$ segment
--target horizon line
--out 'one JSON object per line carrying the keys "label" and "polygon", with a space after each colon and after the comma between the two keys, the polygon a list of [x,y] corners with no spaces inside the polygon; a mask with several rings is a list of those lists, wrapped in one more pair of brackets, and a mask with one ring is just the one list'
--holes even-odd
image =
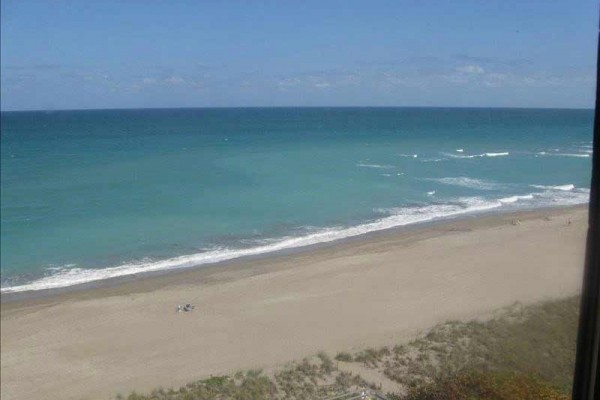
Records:
{"label": "horizon line", "polygon": [[85,111],[126,111],[149,110],[175,110],[214,109],[309,109],[326,108],[349,109],[355,108],[402,109],[419,108],[442,109],[512,109],[535,110],[594,110],[594,107],[531,107],[509,106],[423,106],[419,105],[411,106],[374,106],[370,105],[362,106],[329,106],[325,105],[319,106],[295,106],[290,106],[194,106],[172,107],[133,107],[111,108],[75,108],[53,109],[32,109],[4,110],[0,109],[0,113],[48,112]]}

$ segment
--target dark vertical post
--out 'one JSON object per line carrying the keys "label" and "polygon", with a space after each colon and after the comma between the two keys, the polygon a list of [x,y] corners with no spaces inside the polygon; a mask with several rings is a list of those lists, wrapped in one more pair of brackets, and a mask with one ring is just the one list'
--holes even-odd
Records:
{"label": "dark vertical post", "polygon": [[599,75],[600,51],[600,33],[599,31],[597,53],[596,103],[595,108],[592,171],[592,177],[589,208],[589,223],[586,247],[586,259],[580,309],[579,331],[577,341],[577,351],[572,395],[574,400],[589,400],[600,399],[600,373],[598,366],[600,339],[600,195],[600,83]]}

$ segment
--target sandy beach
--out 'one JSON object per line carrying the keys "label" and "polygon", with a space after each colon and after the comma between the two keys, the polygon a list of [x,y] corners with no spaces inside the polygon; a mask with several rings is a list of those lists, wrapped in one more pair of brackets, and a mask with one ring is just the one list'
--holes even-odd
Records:
{"label": "sandy beach", "polygon": [[[115,285],[14,301],[8,295],[2,298],[1,351],[2,399],[108,399],[118,393],[181,385],[198,378],[250,368],[268,369],[322,350],[328,353],[403,342],[436,324],[451,319],[485,318],[497,309],[518,301],[526,304],[576,294],[581,287],[588,209],[580,207],[468,218],[407,229],[389,231],[284,255],[234,262],[119,283]],[[176,304],[194,303],[193,313],[175,313]]]}

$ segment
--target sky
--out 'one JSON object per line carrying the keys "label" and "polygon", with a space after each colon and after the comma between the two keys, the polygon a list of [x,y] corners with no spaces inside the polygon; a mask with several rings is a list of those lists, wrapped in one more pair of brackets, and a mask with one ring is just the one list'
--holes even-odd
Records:
{"label": "sky", "polygon": [[593,108],[599,8],[597,0],[552,0],[354,1],[350,0],[288,1],[120,1],[2,0],[0,14],[0,107],[3,111],[114,108],[305,106],[404,106]]}

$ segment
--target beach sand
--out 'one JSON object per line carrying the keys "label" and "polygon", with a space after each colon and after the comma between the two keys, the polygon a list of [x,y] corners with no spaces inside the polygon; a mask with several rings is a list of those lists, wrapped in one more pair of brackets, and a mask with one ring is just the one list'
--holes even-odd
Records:
{"label": "beach sand", "polygon": [[[386,232],[288,254],[247,260],[123,282],[109,286],[17,301],[3,295],[1,315],[1,399],[105,399],[120,393],[181,385],[199,378],[251,368],[272,368],[323,350],[333,356],[338,351],[401,343],[434,325],[452,319],[486,318],[495,310],[518,301],[529,303],[576,294],[581,288],[587,220],[586,206],[472,218]],[[192,303],[197,307],[190,313],[175,313],[176,304]]]}

